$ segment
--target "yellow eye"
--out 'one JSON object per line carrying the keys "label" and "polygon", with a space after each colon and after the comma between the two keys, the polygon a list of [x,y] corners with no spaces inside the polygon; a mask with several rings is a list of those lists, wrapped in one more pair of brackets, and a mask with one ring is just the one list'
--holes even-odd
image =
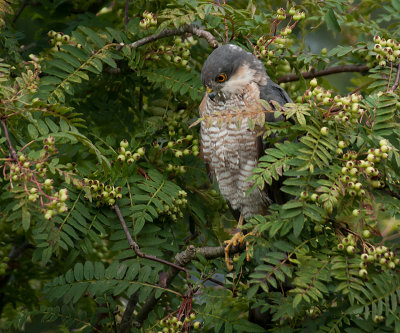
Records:
{"label": "yellow eye", "polygon": [[216,77],[216,81],[220,83],[224,82],[224,80],[225,82],[227,78],[226,74],[222,73],[220,74]]}

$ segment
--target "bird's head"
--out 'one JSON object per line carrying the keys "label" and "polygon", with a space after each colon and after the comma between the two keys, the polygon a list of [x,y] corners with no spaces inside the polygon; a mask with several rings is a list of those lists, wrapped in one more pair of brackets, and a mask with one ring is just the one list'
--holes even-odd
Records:
{"label": "bird's head", "polygon": [[266,85],[268,76],[262,63],[252,54],[235,45],[227,44],[216,48],[208,57],[203,66],[201,74],[202,83],[206,88],[209,96],[212,100],[217,96],[224,96],[224,99],[228,99],[233,95],[239,94],[248,84],[254,82],[260,85]]}

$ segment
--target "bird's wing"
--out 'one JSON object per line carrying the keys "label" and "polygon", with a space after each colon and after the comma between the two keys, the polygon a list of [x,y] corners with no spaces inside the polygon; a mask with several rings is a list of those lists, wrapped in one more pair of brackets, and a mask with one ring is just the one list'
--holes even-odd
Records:
{"label": "bird's wing", "polygon": [[[267,80],[267,85],[263,86],[259,86],[260,90],[260,98],[268,102],[274,101],[282,106],[288,103],[292,103],[293,101],[282,87],[275,83],[269,78]],[[280,191],[281,186],[284,179],[282,177],[277,180],[273,180],[273,183],[269,186],[265,186],[265,190],[269,198],[275,203],[282,204],[288,200],[287,195]],[[284,121],[284,117],[282,116],[275,118],[274,113],[266,112],[265,120],[268,122]],[[259,153],[259,157],[263,156],[266,148],[269,148],[262,139],[262,136],[260,136],[258,141]]]}
{"label": "bird's wing", "polygon": [[[274,101],[278,103],[278,104],[282,106],[286,104],[287,103],[291,103],[293,102],[289,96],[284,89],[274,82],[269,78],[267,80],[267,84],[263,86],[259,86],[260,90],[260,98],[268,102]],[[275,119],[274,115],[271,113],[266,113],[266,119],[264,120],[271,122],[279,120],[284,120],[282,119]]]}

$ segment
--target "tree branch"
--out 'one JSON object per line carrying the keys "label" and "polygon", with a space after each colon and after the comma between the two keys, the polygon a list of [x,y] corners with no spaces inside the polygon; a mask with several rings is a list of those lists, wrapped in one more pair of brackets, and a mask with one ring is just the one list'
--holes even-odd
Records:
{"label": "tree branch", "polygon": [[124,29],[125,33],[127,31],[128,17],[129,1],[130,0],[126,0],[125,6],[124,19]]}
{"label": "tree branch", "polygon": [[18,10],[14,16],[12,20],[12,23],[15,23],[16,22],[23,11],[28,4],[29,2],[29,0],[27,0],[23,1],[23,2]]}
{"label": "tree branch", "polygon": [[10,139],[6,123],[6,119],[8,119],[4,117],[0,117],[1,121],[4,131],[5,136],[9,146],[10,153],[10,157],[15,161],[19,160],[18,159],[18,156],[14,148]]}
{"label": "tree branch", "polygon": [[[197,254],[202,255],[205,259],[210,260],[226,256],[225,255],[224,250],[224,246],[214,247],[208,247],[196,248],[192,245],[189,245],[185,250],[177,254],[174,261],[175,264],[181,266],[185,266],[195,259]],[[131,320],[131,326],[134,325],[139,328],[140,328],[143,322],[147,317],[151,310],[156,306],[158,299],[155,298],[156,291],[154,289],[147,300],[138,313],[135,318]],[[169,285],[179,272],[179,271],[172,267],[170,267],[166,274],[165,285],[164,287]],[[245,247],[237,246],[233,248],[232,247],[230,253],[233,254],[240,252]],[[129,331],[120,331],[120,333],[126,333]]]}
{"label": "tree branch", "polygon": [[391,89],[390,91],[392,92],[399,86],[400,72],[400,61],[397,67],[397,71],[395,80],[394,84]]}
{"label": "tree branch", "polygon": [[186,24],[183,26],[178,28],[172,29],[167,29],[163,30],[157,34],[150,35],[128,45],[132,48],[136,48],[151,42],[167,37],[177,35],[181,35],[185,33],[190,33],[197,36],[201,38],[205,38],[210,46],[213,48],[219,47],[219,44],[215,37],[209,32],[193,25]]}
{"label": "tree branch", "polygon": [[[340,73],[347,72],[367,72],[370,68],[366,65],[341,65],[343,66],[338,66],[327,68],[318,72],[314,69],[308,72],[301,73],[302,77],[306,79],[323,76]],[[282,83],[291,82],[299,80],[299,76],[296,74],[290,74],[279,77],[277,81],[278,84]]]}
{"label": "tree branch", "polygon": [[120,221],[131,249],[136,253],[136,255],[142,258],[147,259],[161,263],[172,267],[178,270],[178,271],[182,271],[186,273],[187,280],[188,278],[189,280],[190,276],[190,275],[187,269],[178,265],[157,257],[156,256],[148,255],[142,252],[140,249],[139,245],[135,242],[130,234],[130,233],[125,221],[117,204],[116,203],[113,207]]}
{"label": "tree branch", "polygon": [[119,332],[130,332],[131,330],[131,323],[130,323],[134,309],[137,303],[139,298],[140,290],[138,290],[133,294],[132,294],[128,302],[125,310],[121,320],[120,328]]}

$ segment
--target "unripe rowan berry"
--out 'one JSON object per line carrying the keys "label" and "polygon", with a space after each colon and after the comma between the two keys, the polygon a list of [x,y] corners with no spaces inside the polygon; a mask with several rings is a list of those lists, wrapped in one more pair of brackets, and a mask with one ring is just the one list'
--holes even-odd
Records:
{"label": "unripe rowan berry", "polygon": [[147,28],[148,20],[142,19],[139,24],[140,28],[144,29]]}
{"label": "unripe rowan berry", "polygon": [[127,140],[125,139],[123,139],[120,143],[120,147],[124,148],[128,148],[129,144]]}
{"label": "unripe rowan berry", "polygon": [[303,200],[308,198],[308,192],[307,191],[303,191],[304,192],[301,192],[300,197],[302,200],[303,198]]}
{"label": "unripe rowan berry", "polygon": [[316,78],[313,78],[310,82],[310,86],[315,87],[317,86],[318,82]]}
{"label": "unripe rowan berry", "polygon": [[366,269],[360,269],[359,274],[359,276],[364,278],[367,277],[368,273]]}
{"label": "unripe rowan berry", "polygon": [[348,254],[354,254],[355,252],[355,247],[351,245],[347,246],[346,250]]}
{"label": "unripe rowan berry", "polygon": [[320,131],[321,135],[325,136],[328,135],[329,131],[329,128],[325,127],[322,127]]}

